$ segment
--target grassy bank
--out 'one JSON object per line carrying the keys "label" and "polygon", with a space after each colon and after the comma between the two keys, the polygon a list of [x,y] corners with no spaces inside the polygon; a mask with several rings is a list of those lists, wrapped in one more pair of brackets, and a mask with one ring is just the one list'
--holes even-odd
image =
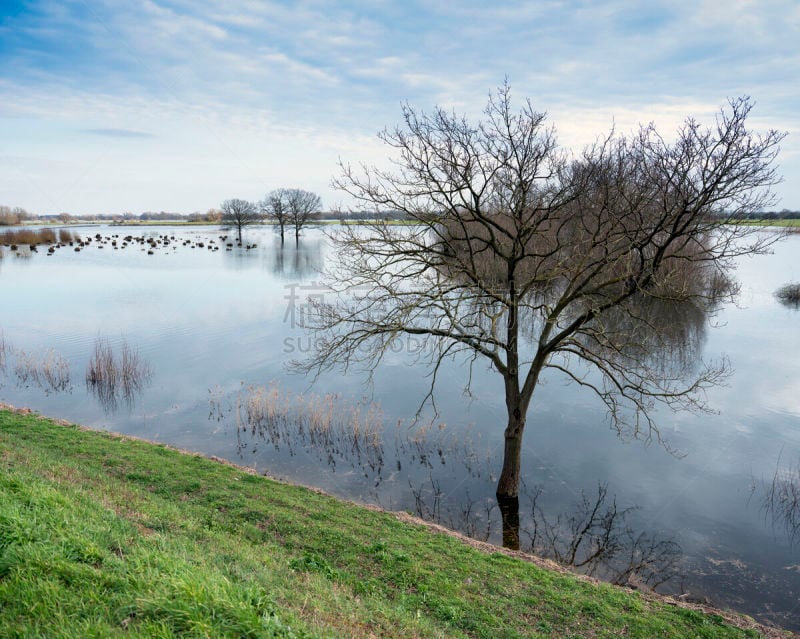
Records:
{"label": "grassy bank", "polygon": [[758,628],[733,628],[726,619],[541,567],[499,552],[489,553],[396,516],[344,503],[310,490],[278,483],[225,464],[159,446],[0,410],[0,637],[174,637],[602,637],[758,637]]}
{"label": "grassy bank", "polygon": [[800,219],[779,219],[771,220],[764,219],[760,220],[740,220],[735,223],[739,224],[753,226],[776,227],[800,228]]}

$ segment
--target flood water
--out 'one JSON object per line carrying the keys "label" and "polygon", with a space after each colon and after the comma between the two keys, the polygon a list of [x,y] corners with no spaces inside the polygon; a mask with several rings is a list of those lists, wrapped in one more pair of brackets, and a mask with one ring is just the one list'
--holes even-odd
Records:
{"label": "flood water", "polygon": [[[96,240],[78,252],[68,245],[53,252],[0,249],[0,400],[98,428],[145,437],[244,464],[277,477],[322,488],[333,495],[412,512],[498,544],[503,541],[502,514],[493,495],[501,461],[505,409],[500,376],[479,365],[472,370],[472,394],[463,393],[469,369],[463,361],[453,361],[439,375],[437,420],[427,411],[413,419],[430,383],[413,340],[398,340],[396,350],[368,386],[358,371],[326,373],[315,382],[287,372],[286,365],[309,351],[311,338],[302,327],[308,301],[326,299],[317,271],[336,258],[317,229],[281,249],[269,228],[248,230],[243,247],[227,247],[217,227],[72,227],[81,236],[120,237]],[[741,259],[736,275],[742,289],[737,304],[725,308],[696,336],[703,359],[729,358],[735,371],[725,386],[714,388],[707,398],[717,414],[657,413],[657,423],[668,446],[621,438],[609,428],[603,405],[593,395],[550,374],[536,392],[529,415],[523,457],[525,489],[519,500],[519,546],[578,565],[599,548],[599,561],[585,563],[583,571],[624,582],[658,585],[658,589],[741,611],[798,631],[800,624],[800,310],[779,304],[772,293],[781,285],[800,280],[800,234],[777,244],[773,255]],[[132,387],[120,381],[110,389],[86,382],[86,374],[99,343],[108,345],[120,362],[123,349],[148,370]],[[124,235],[152,238],[154,246],[134,241],[122,248]],[[591,519],[590,534],[578,540],[573,532]]]}

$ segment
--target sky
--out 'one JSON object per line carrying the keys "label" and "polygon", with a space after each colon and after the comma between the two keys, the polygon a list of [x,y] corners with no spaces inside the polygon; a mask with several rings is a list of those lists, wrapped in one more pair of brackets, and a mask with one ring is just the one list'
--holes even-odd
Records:
{"label": "sky", "polygon": [[516,100],[530,99],[536,109],[547,113],[563,147],[576,152],[613,128],[624,134],[652,121],[668,137],[688,115],[710,124],[727,99],[748,94],[756,103],[748,123],[758,132],[773,128],[789,132],[780,149],[776,209],[800,209],[800,6],[798,0],[597,0],[514,2],[361,0],[292,2],[241,0],[0,0],[0,204],[22,207],[34,213],[111,214],[148,211],[203,212],[232,197],[257,200],[276,187],[299,187],[319,193],[326,209],[349,204],[330,184],[340,172],[337,162],[383,164],[391,154],[375,135],[399,123],[404,102],[427,112],[437,105],[478,119],[490,93],[507,79]]}

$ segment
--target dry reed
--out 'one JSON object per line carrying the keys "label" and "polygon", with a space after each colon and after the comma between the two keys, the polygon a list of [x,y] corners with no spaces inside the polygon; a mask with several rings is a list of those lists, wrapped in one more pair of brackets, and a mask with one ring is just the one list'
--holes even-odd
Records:
{"label": "dry reed", "polygon": [[0,372],[4,372],[5,370],[7,351],[7,347],[3,333],[0,330]]}
{"label": "dry reed", "polygon": [[98,398],[106,409],[115,410],[120,399],[124,400],[130,407],[135,397],[150,380],[152,373],[149,364],[142,359],[136,350],[131,349],[126,341],[122,341],[120,357],[115,356],[113,348],[107,339],[98,337],[95,342],[94,352],[88,363],[85,377],[86,385]]}
{"label": "dry reed", "polygon": [[793,466],[784,466],[779,458],[777,467],[771,483],[767,488],[766,493],[763,499],[762,507],[767,515],[771,517],[773,525],[784,530],[792,544],[800,540],[800,461]]}
{"label": "dry reed", "polygon": [[58,232],[58,241],[62,244],[67,244],[71,242],[80,242],[81,238],[79,234],[67,229],[61,228]]}
{"label": "dry reed", "polygon": [[284,448],[293,456],[300,450],[316,455],[334,469],[341,461],[381,481],[388,446],[388,454],[395,459],[398,469],[404,464],[419,465],[430,469],[454,463],[463,465],[465,472],[472,477],[490,477],[493,460],[489,451],[485,459],[475,451],[487,448],[473,439],[472,427],[451,432],[444,424],[432,421],[419,423],[415,418],[409,425],[399,419],[387,443],[382,409],[377,403],[348,401],[335,394],[294,394],[273,383],[267,386],[243,386],[237,393],[228,395],[220,390],[211,390],[209,419],[228,423],[235,431],[240,450],[246,448],[252,440],[244,437],[259,438],[268,442],[277,449]]}
{"label": "dry reed", "polygon": [[275,447],[282,443],[291,449],[298,442],[319,451],[323,451],[330,463],[336,457],[367,465],[374,471],[383,465],[383,447],[382,443],[383,415],[379,406],[373,403],[366,404],[358,403],[354,404],[341,400],[337,395],[295,394],[280,389],[276,383],[269,386],[250,386],[240,391],[236,399],[235,410],[237,433],[249,432],[270,441]]}
{"label": "dry reed", "polygon": [[13,245],[34,245],[52,243],[56,243],[57,239],[55,230],[48,228],[32,230],[34,229],[9,230],[0,234],[0,245],[12,246]]}
{"label": "dry reed", "polygon": [[[14,349],[14,372],[20,385],[27,386],[35,384],[41,388],[47,393],[65,391],[70,388],[70,365],[62,356],[51,349],[44,354],[29,353],[20,349]],[[6,351],[8,347],[3,345],[1,350]]]}

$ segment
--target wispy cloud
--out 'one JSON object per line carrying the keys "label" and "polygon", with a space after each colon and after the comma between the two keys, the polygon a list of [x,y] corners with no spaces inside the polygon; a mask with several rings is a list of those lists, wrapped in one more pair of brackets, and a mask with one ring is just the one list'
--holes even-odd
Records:
{"label": "wispy cloud", "polygon": [[152,134],[145,132],[127,129],[113,128],[96,128],[92,129],[86,129],[85,132],[94,135],[115,138],[154,138]]}

